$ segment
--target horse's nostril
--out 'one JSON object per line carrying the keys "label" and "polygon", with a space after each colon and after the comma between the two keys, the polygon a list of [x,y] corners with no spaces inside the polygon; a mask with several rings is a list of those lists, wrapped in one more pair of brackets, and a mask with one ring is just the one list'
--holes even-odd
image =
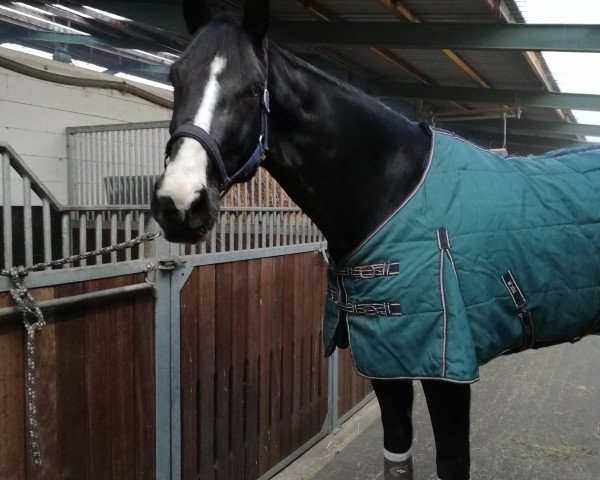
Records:
{"label": "horse's nostril", "polygon": [[197,192],[199,196],[192,204],[190,208],[189,223],[190,227],[197,229],[201,229],[206,228],[206,224],[208,223],[209,213],[209,207],[210,205],[208,197],[208,193],[206,189],[203,189]]}
{"label": "horse's nostril", "polygon": [[164,227],[166,225],[172,225],[177,223],[181,220],[183,212],[177,210],[172,199],[168,197],[160,197],[156,196],[153,200],[152,208],[155,218],[160,225]]}

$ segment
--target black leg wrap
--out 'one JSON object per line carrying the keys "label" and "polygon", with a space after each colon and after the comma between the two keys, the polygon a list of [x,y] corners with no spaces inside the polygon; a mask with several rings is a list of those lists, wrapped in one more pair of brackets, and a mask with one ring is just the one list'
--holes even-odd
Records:
{"label": "black leg wrap", "polygon": [[440,381],[431,380],[422,382],[432,423],[436,446],[436,461],[439,480],[469,480],[470,468],[469,434],[470,392],[470,386]]}
{"label": "black leg wrap", "polygon": [[411,381],[405,380],[373,380],[372,382],[381,410],[381,415],[384,433],[384,448],[391,453],[403,453],[408,451],[412,444],[412,418],[413,386]]}

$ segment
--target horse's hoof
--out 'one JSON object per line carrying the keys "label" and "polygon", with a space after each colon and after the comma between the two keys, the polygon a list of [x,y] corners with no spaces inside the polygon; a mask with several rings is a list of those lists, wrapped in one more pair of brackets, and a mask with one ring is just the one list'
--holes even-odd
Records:
{"label": "horse's hoof", "polygon": [[395,462],[384,458],[384,480],[414,480],[413,473],[413,461],[411,456],[407,460],[400,462]]}

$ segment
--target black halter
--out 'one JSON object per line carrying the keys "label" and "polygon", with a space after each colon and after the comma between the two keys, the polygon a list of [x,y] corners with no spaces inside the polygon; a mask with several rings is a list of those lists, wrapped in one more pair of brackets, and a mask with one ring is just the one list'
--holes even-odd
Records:
{"label": "black halter", "polygon": [[197,141],[204,147],[210,160],[216,164],[219,170],[221,178],[219,196],[222,197],[234,183],[247,181],[253,176],[257,168],[266,157],[266,153],[269,149],[268,144],[268,115],[270,112],[270,96],[267,86],[265,85],[261,102],[261,129],[258,142],[258,146],[249,158],[233,175],[229,176],[222,159],[218,145],[212,136],[205,130],[193,124],[185,124],[176,129],[167,143],[165,154],[165,160],[169,157],[175,142],[179,139],[184,137],[191,138]]}

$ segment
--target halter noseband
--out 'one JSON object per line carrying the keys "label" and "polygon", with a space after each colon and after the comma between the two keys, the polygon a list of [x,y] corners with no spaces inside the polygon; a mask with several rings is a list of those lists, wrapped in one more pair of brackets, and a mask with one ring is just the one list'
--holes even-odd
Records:
{"label": "halter noseband", "polygon": [[268,115],[270,112],[270,96],[267,86],[265,85],[261,102],[261,129],[258,142],[258,146],[249,158],[233,175],[229,176],[225,166],[218,146],[215,140],[206,130],[193,124],[185,124],[176,129],[167,143],[165,154],[165,160],[170,157],[173,146],[177,140],[184,137],[193,139],[200,143],[206,151],[208,158],[217,165],[221,179],[220,183],[219,196],[222,197],[234,183],[241,181],[248,180],[265,158],[266,153],[269,149],[268,144]]}

